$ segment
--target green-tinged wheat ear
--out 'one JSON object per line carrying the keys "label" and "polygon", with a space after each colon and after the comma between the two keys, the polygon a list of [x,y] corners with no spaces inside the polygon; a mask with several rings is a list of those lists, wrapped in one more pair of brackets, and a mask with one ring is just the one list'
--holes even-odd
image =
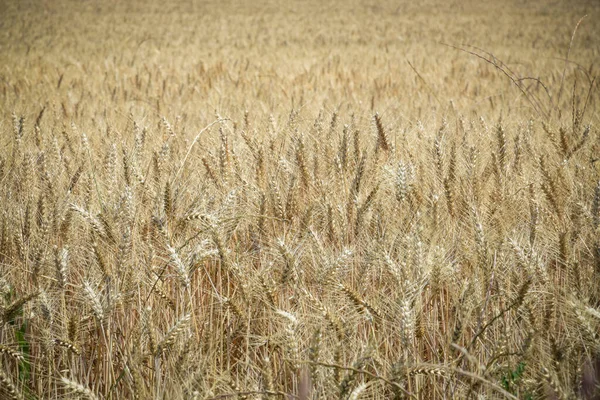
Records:
{"label": "green-tinged wheat ear", "polygon": [[85,398],[89,400],[97,400],[98,398],[96,394],[92,390],[85,386],[81,384],[63,377],[61,380],[66,389],[71,392],[81,397]]}

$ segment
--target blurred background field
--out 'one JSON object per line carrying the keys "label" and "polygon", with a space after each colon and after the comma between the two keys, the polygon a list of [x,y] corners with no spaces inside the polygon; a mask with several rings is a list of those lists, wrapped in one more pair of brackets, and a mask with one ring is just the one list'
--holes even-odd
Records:
{"label": "blurred background field", "polygon": [[[468,115],[491,109],[496,114],[529,106],[502,73],[481,60],[441,44],[475,46],[496,56],[520,77],[539,78],[553,93],[558,90],[572,33],[579,19],[588,14],[572,43],[568,79],[580,66],[587,71],[598,58],[598,5],[595,1],[583,2],[405,2],[175,2],[164,4],[149,2],[22,2],[3,3],[2,36],[4,90],[2,104],[9,110],[32,102],[62,104],[71,117],[85,116],[88,122],[95,116],[98,124],[121,120],[131,111],[139,118],[158,113],[172,119],[179,115],[208,121],[215,111],[237,117],[252,105],[254,113],[268,114],[284,107],[288,111],[293,107],[314,113],[321,109],[349,108],[388,111],[403,124],[430,117],[432,108],[445,113],[451,101],[459,112]],[[525,82],[544,103],[549,101],[540,87]],[[587,82],[583,78],[579,82],[584,89]],[[409,61],[421,77],[409,66]]]}

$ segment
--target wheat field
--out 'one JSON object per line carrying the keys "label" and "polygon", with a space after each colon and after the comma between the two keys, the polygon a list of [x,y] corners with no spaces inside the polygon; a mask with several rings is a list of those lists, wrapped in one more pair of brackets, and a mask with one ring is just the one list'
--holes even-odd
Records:
{"label": "wheat field", "polygon": [[118,1],[0,1],[0,399],[534,399],[597,399],[600,395],[600,113],[598,81],[600,54],[600,3],[596,1],[325,1]]}

